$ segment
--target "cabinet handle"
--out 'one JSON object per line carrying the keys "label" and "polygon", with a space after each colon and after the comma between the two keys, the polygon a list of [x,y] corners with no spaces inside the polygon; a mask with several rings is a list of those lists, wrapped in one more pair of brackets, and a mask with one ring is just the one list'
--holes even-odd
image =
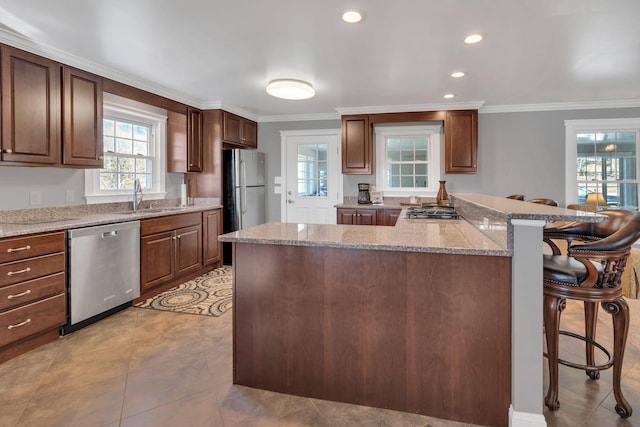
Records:
{"label": "cabinet handle", "polygon": [[171,238],[174,240],[176,240],[176,237],[174,236]]}
{"label": "cabinet handle", "polygon": [[28,319],[20,323],[14,325],[10,325],[6,328],[9,330],[19,327],[24,326],[30,323],[31,321],[31,319]]}
{"label": "cabinet handle", "polygon": [[11,299],[21,297],[27,295],[29,295],[31,292],[31,290],[27,290],[23,292],[18,294],[10,295],[7,296],[7,299]]}
{"label": "cabinet handle", "polygon": [[28,250],[32,247],[29,245],[26,246],[18,248],[8,248],[7,251],[9,253],[18,252]]}
{"label": "cabinet handle", "polygon": [[7,273],[8,276],[12,276],[18,274],[26,273],[31,271],[31,268],[29,267],[26,268],[18,271],[8,272]]}
{"label": "cabinet handle", "polygon": [[181,239],[181,236],[179,235],[176,237],[179,239]]}
{"label": "cabinet handle", "polygon": [[12,150],[10,149],[6,149],[2,151],[4,151],[4,153],[11,154],[12,152]]}

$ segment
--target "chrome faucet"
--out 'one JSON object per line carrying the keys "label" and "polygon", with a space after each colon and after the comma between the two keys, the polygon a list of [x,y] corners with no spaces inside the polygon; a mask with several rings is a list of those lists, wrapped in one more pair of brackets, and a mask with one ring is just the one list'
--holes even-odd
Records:
{"label": "chrome faucet", "polygon": [[140,183],[139,178],[136,178],[134,182],[133,208],[134,213],[135,211],[136,213],[143,199],[143,197],[142,188]]}

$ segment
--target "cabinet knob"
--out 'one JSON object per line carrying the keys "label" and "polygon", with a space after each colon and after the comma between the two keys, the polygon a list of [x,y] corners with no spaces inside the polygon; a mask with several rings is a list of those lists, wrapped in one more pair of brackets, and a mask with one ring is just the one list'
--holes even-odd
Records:
{"label": "cabinet knob", "polygon": [[103,158],[103,155],[101,155],[96,158],[99,160],[103,160],[104,156]]}
{"label": "cabinet knob", "polygon": [[10,154],[12,153],[12,150],[10,149],[6,149],[2,151],[5,153]]}

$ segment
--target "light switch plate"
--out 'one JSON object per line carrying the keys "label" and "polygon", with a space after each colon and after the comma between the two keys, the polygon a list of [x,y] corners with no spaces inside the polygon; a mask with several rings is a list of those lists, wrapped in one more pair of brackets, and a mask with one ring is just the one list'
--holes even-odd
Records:
{"label": "light switch plate", "polygon": [[281,194],[282,192],[282,187],[280,186],[275,186],[274,189],[274,194]]}

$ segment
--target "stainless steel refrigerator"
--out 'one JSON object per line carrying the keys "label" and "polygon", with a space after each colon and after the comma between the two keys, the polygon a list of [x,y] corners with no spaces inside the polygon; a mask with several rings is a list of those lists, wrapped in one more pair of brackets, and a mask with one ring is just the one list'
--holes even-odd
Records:
{"label": "stainless steel refrigerator", "polygon": [[[238,149],[223,150],[223,231],[226,233],[243,229],[265,223],[266,219],[265,160],[265,154],[254,150]],[[223,243],[223,262],[227,265],[231,265],[231,243]]]}

